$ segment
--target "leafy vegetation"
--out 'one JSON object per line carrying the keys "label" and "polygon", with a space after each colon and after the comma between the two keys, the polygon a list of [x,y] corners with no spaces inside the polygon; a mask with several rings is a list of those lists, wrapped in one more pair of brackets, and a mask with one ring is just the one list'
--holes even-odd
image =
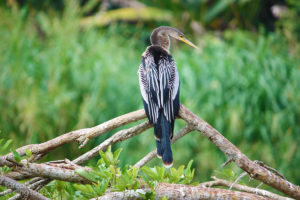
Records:
{"label": "leafy vegetation", "polygon": [[[8,153],[1,150],[5,146],[19,147],[31,143],[39,143],[55,137],[70,130],[93,126],[125,113],[142,108],[136,71],[140,63],[140,56],[149,43],[149,35],[153,27],[149,29],[140,24],[134,26],[116,23],[100,28],[81,29],[79,13],[81,9],[75,5],[67,5],[62,14],[38,12],[33,16],[26,7],[17,11],[0,8],[0,130],[5,139],[0,146],[0,154]],[[225,30],[220,37],[210,32],[201,37],[196,36],[191,40],[203,47],[201,55],[188,47],[173,41],[171,51],[178,67],[181,80],[181,102],[191,110],[211,124],[250,158],[260,160],[282,172],[291,181],[299,185],[300,141],[300,61],[297,54],[290,54],[291,46],[297,51],[298,40],[294,34],[299,29],[290,25],[297,13],[290,16],[285,33],[294,37],[284,37],[278,33],[269,33],[263,28],[256,33],[239,30]],[[170,173],[174,182],[192,181],[189,177],[195,173],[195,180],[200,182],[208,179],[216,168],[220,172],[220,166],[226,159],[224,155],[204,137],[197,133],[191,133],[172,145],[175,165],[174,172],[165,172],[159,159],[155,159],[148,165],[154,168],[144,168],[138,172],[153,180],[170,180]],[[114,172],[125,177],[112,184],[118,189],[134,188],[136,170],[127,166],[133,164],[154,148],[153,129],[115,146],[114,148],[122,147],[124,156],[119,157],[120,162]],[[58,181],[53,182],[44,192],[64,196],[65,187],[71,190],[86,191],[92,195],[101,194],[113,178],[99,184],[97,190],[92,186],[81,187]],[[64,146],[45,157],[44,160],[65,158],[67,151],[69,160],[98,144],[113,133],[109,133],[91,141],[83,150],[79,150],[76,144]],[[190,159],[194,161],[195,172],[191,171],[183,181],[177,175],[186,172],[179,166],[188,164]],[[95,173],[108,171],[112,170],[102,156],[105,165],[102,171],[103,164],[93,160],[89,165],[96,166]],[[235,177],[241,171],[230,164],[226,177],[233,171]],[[175,130],[179,130],[184,125],[181,120],[177,120]]]}
{"label": "leafy vegetation", "polygon": [[[177,169],[173,167],[168,169],[162,166],[161,167],[157,166],[153,167],[144,166],[140,169],[130,165],[126,165],[122,167],[119,166],[119,161],[122,149],[120,148],[113,152],[111,151],[111,147],[109,146],[106,152],[99,151],[100,158],[95,166],[92,166],[92,171],[88,171],[81,169],[75,170],[78,174],[93,182],[93,184],[86,184],[86,185],[60,181],[53,181],[39,191],[45,196],[52,199],[79,199],[84,200],[94,198],[102,195],[107,191],[116,191],[133,190],[135,191],[140,188],[149,188],[150,190],[145,193],[139,193],[145,199],[155,199],[155,189],[158,184],[162,182],[167,183],[194,185],[198,185],[200,182],[193,182],[195,169],[192,168],[193,160],[189,161],[186,167],[183,165],[179,166]],[[238,175],[231,170],[227,169],[215,172],[220,178],[225,178],[228,180],[235,180]],[[0,173],[7,173],[10,169],[6,167],[0,168]],[[4,197],[0,197],[0,200],[5,199],[14,195],[14,192]],[[5,190],[5,188],[0,186],[0,192]],[[243,180],[242,184],[246,184]]]}
{"label": "leafy vegetation", "polygon": [[67,183],[59,181],[54,181],[47,185],[42,191],[42,193],[50,198],[61,199],[75,198],[78,199],[88,199],[103,195],[107,190],[114,191],[135,190],[135,191],[143,185],[148,187],[152,190],[144,194],[139,194],[146,199],[153,199],[155,196],[155,188],[157,184],[161,182],[176,183],[190,184],[193,179],[194,174],[194,170],[191,169],[192,161],[186,167],[182,165],[178,169],[172,168],[170,170],[166,170],[163,166],[161,167],[156,166],[152,168],[145,166],[141,169],[127,165],[121,168],[118,166],[120,153],[121,153],[122,149],[118,149],[114,152],[111,151],[111,147],[110,146],[106,152],[99,151],[101,159],[99,159],[96,167],[94,167],[92,171],[78,170],[75,172],[95,183],[92,185],[86,185]]}

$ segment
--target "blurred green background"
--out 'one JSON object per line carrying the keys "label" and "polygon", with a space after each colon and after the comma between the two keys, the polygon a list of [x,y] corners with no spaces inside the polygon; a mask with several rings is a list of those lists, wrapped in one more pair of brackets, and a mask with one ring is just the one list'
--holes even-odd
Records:
{"label": "blurred green background", "polygon": [[[94,126],[120,115],[143,108],[139,89],[137,71],[141,60],[141,54],[150,43],[149,38],[152,30],[161,25],[175,26],[186,33],[186,37],[202,48],[201,54],[186,45],[172,41],[171,51],[177,64],[181,80],[181,102],[192,111],[211,124],[251,159],[262,161],[283,173],[291,181],[300,185],[300,104],[300,23],[299,19],[300,5],[299,0],[268,0],[264,1],[254,0],[164,0],[143,1],[125,0],[86,0],[76,1],[48,0],[44,1],[30,0],[8,0],[0,2],[0,125],[1,137],[13,139],[14,148],[32,143],[40,143],[72,130]],[[227,160],[224,154],[199,133],[193,132],[172,145],[175,167],[185,164],[193,158],[197,181],[208,180],[215,170],[221,170],[220,165]],[[153,129],[113,147],[123,147],[120,165],[133,164],[155,147]],[[114,133],[113,131],[89,142],[84,149],[79,150],[77,144],[68,144],[49,154],[44,160],[68,158],[72,159],[98,144]],[[185,123],[181,120],[176,120],[176,130],[182,128]],[[157,157],[148,166],[162,163]],[[229,168],[237,170],[232,163]]]}

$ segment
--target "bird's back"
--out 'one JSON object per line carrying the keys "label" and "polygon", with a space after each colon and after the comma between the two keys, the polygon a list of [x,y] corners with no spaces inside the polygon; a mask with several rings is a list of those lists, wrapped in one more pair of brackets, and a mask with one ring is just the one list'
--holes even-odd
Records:
{"label": "bird's back", "polygon": [[168,51],[159,46],[153,45],[151,46],[149,46],[146,50],[143,55],[143,58],[145,58],[145,56],[144,55],[149,56],[147,57],[152,56],[157,67],[158,67],[159,63],[159,60],[162,59],[167,59],[171,58],[172,60],[172,56],[168,53]]}
{"label": "bird's back", "polygon": [[154,126],[154,131],[157,142],[157,153],[163,160],[164,166],[171,166],[173,161],[170,143],[170,139],[173,135],[175,117],[178,113],[179,109],[179,77],[175,63],[171,55],[162,47],[153,45],[147,48],[142,57],[142,63],[139,70],[140,86],[146,113],[149,120]]}

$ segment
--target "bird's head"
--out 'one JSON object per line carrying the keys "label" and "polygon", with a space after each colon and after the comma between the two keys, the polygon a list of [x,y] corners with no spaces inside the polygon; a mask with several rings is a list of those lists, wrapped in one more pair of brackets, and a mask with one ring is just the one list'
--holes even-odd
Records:
{"label": "bird's head", "polygon": [[177,29],[170,27],[166,26],[162,26],[157,28],[152,32],[151,37],[151,43],[154,45],[158,45],[165,46],[166,42],[168,45],[168,46],[170,45],[169,38],[170,37],[174,38],[183,42],[197,49],[199,49],[198,47],[188,40],[187,40],[182,32]]}
{"label": "bird's head", "polygon": [[186,39],[183,33],[176,29],[174,30],[176,31],[171,31],[169,35],[169,36],[181,41],[197,49],[199,49],[198,47],[188,40]]}

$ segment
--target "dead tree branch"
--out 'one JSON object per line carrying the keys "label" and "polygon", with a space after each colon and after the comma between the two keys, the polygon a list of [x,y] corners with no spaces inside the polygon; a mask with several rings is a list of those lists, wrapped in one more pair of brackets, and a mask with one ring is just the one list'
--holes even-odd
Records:
{"label": "dead tree branch", "polygon": [[210,125],[208,123],[201,119],[182,105],[179,112],[179,116],[192,126],[203,135],[206,137],[220,149],[228,158],[235,162],[238,166],[249,174],[253,178],[259,180],[268,185],[296,199],[300,199],[300,187],[293,184],[272,173],[265,168],[253,162],[247,157],[235,146],[229,141],[226,138]]}
{"label": "dead tree branch", "polygon": [[50,200],[37,192],[26,187],[25,185],[21,184],[14,180],[2,175],[0,175],[0,185],[1,185],[14,191],[20,194],[22,197],[34,200]]}
{"label": "dead tree branch", "polygon": [[[87,143],[89,139],[99,136],[107,132],[129,123],[137,121],[142,119],[146,117],[145,113],[143,109],[135,111],[115,118],[97,126],[91,128],[87,128],[73,131],[62,135],[46,142],[39,144],[33,144],[27,145],[17,149],[16,151],[23,157],[26,153],[26,149],[29,149],[34,155],[38,155],[46,153],[69,142],[78,141],[82,144],[81,147]],[[13,166],[14,164],[8,161],[15,161],[12,153],[8,154],[0,157],[0,167],[5,165],[8,166]]]}
{"label": "dead tree branch", "polygon": [[[177,184],[160,183],[157,187],[155,191],[156,196],[155,197],[156,199],[160,199],[164,197],[168,197],[168,199],[195,199],[202,200],[212,199],[243,200],[254,200],[252,199],[261,200],[268,200],[271,198],[264,197],[254,194],[244,192],[234,191],[216,188],[205,188],[201,186],[193,186]],[[92,199],[90,200],[103,200],[126,199],[143,199],[140,193],[144,194],[150,190],[144,189],[140,189],[136,191],[132,190],[128,190],[121,192],[110,192],[100,197]]]}
{"label": "dead tree branch", "polygon": [[[237,190],[258,195],[263,196],[276,200],[292,200],[291,198],[283,197],[281,196],[268,191],[243,185],[239,184],[235,184],[231,187]],[[201,186],[210,188],[216,186],[225,186],[229,188],[233,183],[226,180],[220,179],[217,178],[213,176],[214,181],[205,182],[200,184]]]}
{"label": "dead tree branch", "polygon": [[26,176],[26,178],[39,177],[47,178],[71,182],[84,184],[91,183],[90,181],[84,178],[76,173],[75,172],[76,169],[82,168],[87,171],[91,170],[91,169],[87,167],[75,166],[71,166],[64,164],[57,164],[59,165],[51,164],[45,164],[27,163],[27,161],[26,160],[22,160],[21,165],[19,165],[15,167],[13,172],[11,173],[6,174],[7,177],[12,178],[15,180],[21,180],[25,178],[22,176],[19,177],[17,173],[19,172],[21,174],[25,172]]}
{"label": "dead tree branch", "polygon": [[[193,130],[196,130],[209,139],[213,143],[227,156],[229,161],[233,161],[253,178],[259,180],[268,185],[294,198],[300,199],[300,188],[275,174],[267,168],[257,163],[252,161],[248,158],[236,147],[221,134],[206,122],[181,105],[179,114],[181,118],[187,122],[187,126],[174,136],[172,143]],[[81,143],[81,147],[85,145],[91,138],[94,138],[123,125],[140,120],[146,117],[143,109],[126,114],[113,119],[94,127],[70,132],[48,141],[41,144],[33,144],[22,147],[16,150],[21,156],[25,155],[26,149],[30,149],[34,156],[38,156],[34,159],[30,159],[31,162],[36,161],[43,155],[60,146],[69,142],[78,141]],[[40,164],[30,163],[20,165],[15,162],[12,153],[0,157],[0,167],[5,165],[14,167],[13,171],[9,174],[13,177],[13,172],[16,179],[17,173],[23,173],[23,176],[37,177],[45,177],[43,178],[38,178],[33,182],[28,185],[28,187],[35,187],[35,189],[39,189],[53,179],[63,180],[73,182],[82,181],[84,184],[86,180],[77,179],[74,169],[63,168],[63,165],[55,165],[52,163],[44,163]],[[140,133],[153,126],[147,121],[128,129],[119,131],[96,147],[88,152],[73,160],[72,164],[81,165],[98,154],[99,150],[105,150],[108,146],[130,138]],[[155,149],[138,162],[135,166],[141,167],[151,160],[156,154]],[[222,190],[220,194],[225,194]],[[41,168],[44,170],[36,170]],[[68,178],[65,177],[67,173]]]}
{"label": "dead tree branch", "polygon": [[82,164],[96,156],[97,156],[100,150],[104,150],[109,146],[114,144],[120,141],[123,141],[139,134],[153,126],[147,121],[145,122],[144,122],[131,128],[124,130],[122,130],[118,132],[106,140],[96,147],[84,154],[72,161],[77,164]]}

